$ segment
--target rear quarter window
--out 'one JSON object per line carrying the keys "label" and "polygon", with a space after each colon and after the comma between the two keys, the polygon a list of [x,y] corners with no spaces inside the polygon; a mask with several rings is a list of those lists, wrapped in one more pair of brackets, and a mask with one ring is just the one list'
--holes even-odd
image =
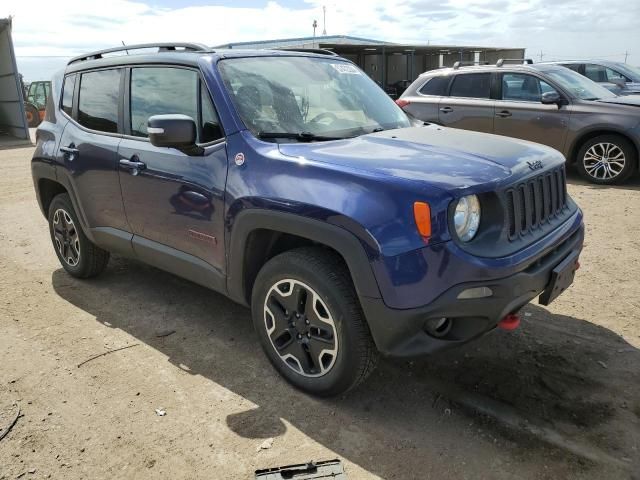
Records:
{"label": "rear quarter window", "polygon": [[90,129],[110,133],[118,133],[118,116],[120,73],[118,69],[82,73],[80,80],[78,115],[78,124]]}
{"label": "rear quarter window", "polygon": [[62,98],[62,109],[66,114],[70,116],[72,115],[73,98],[74,90],[77,76],[76,74],[65,77]]}
{"label": "rear quarter window", "polygon": [[423,95],[442,96],[446,95],[446,90],[449,83],[450,77],[446,76],[436,76],[431,78],[420,88],[419,93]]}

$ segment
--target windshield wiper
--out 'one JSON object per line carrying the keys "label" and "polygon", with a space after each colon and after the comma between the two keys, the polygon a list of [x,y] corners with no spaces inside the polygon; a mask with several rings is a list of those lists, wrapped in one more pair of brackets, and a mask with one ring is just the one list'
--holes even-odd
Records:
{"label": "windshield wiper", "polygon": [[311,142],[312,141],[322,141],[339,140],[347,137],[323,136],[314,134],[310,132],[260,132],[257,136],[262,139],[276,139],[280,138],[287,139],[294,139],[294,140]]}

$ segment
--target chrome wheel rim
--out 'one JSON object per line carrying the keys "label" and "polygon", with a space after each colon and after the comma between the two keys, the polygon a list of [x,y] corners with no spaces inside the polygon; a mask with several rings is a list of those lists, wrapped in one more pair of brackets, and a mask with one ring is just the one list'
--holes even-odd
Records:
{"label": "chrome wheel rim", "polygon": [[58,209],[54,212],[53,221],[53,232],[55,245],[60,256],[69,266],[76,266],[80,259],[80,246],[78,232],[70,215],[63,209]]}
{"label": "chrome wheel rim", "polygon": [[300,281],[292,279],[280,280],[270,288],[265,298],[264,307],[264,325],[271,344],[280,359],[288,368],[305,377],[319,377],[328,373],[335,363],[338,351],[338,338],[333,318],[326,304],[315,290]]}
{"label": "chrome wheel rim", "polygon": [[609,180],[615,178],[623,171],[626,161],[625,155],[621,148],[615,144],[611,143],[597,143],[589,148],[585,154],[583,160],[584,167],[587,174],[595,179],[602,180]]}

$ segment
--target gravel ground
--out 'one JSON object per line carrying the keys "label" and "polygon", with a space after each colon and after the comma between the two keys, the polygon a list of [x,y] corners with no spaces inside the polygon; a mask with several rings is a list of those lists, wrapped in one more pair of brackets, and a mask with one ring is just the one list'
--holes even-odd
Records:
{"label": "gravel ground", "polygon": [[[570,177],[569,191],[586,212],[587,239],[575,285],[548,308],[532,305],[525,309],[521,328],[514,332],[496,331],[463,348],[412,362],[384,361],[367,383],[344,399],[317,400],[291,389],[268,365],[252,329],[248,311],[217,294],[140,263],[115,256],[104,275],[90,282],[73,279],[61,269],[50,245],[46,223],[37,206],[28,167],[33,148],[0,151],[0,326],[0,430],[10,424],[20,406],[21,417],[0,444],[0,479],[27,478],[184,478],[249,479],[256,469],[322,459],[341,458],[350,479],[390,478],[477,479],[640,478],[640,230],[640,180],[619,188],[597,188]],[[129,347],[77,366],[93,356],[121,347]]]}

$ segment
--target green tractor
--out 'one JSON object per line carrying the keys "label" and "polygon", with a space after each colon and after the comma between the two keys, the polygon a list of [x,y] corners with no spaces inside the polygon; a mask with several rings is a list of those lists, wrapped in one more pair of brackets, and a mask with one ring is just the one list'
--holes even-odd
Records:
{"label": "green tractor", "polygon": [[44,118],[45,111],[47,100],[51,92],[51,81],[35,81],[24,87],[25,111],[27,121],[30,128],[34,128],[38,126]]}

